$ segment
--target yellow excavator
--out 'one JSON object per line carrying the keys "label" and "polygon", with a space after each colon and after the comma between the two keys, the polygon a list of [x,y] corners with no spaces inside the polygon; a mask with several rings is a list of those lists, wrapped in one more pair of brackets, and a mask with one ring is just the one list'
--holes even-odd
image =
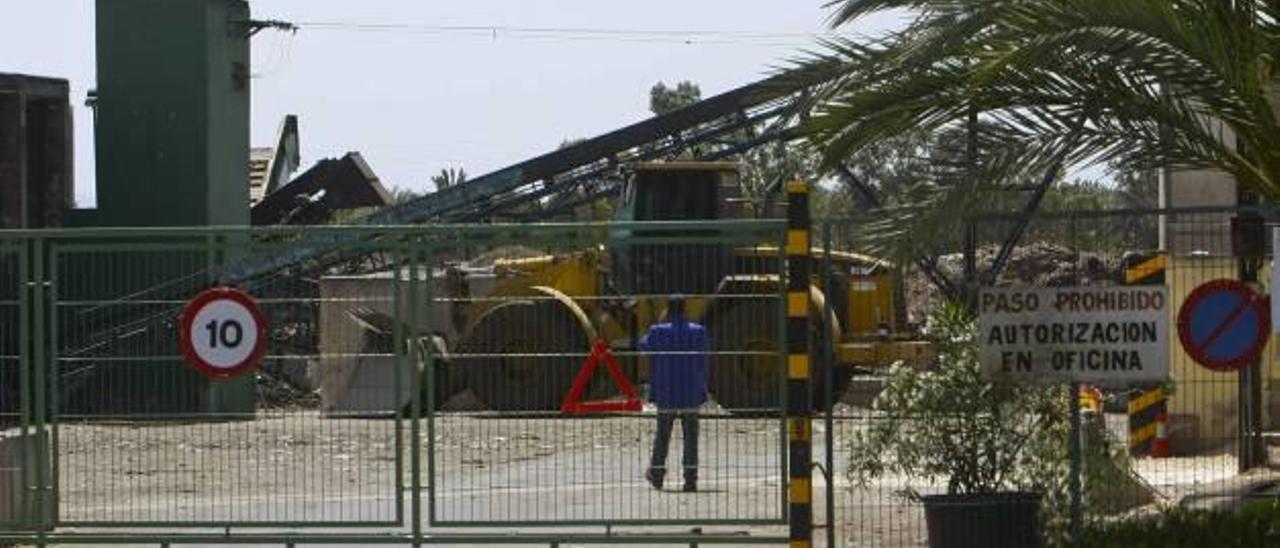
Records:
{"label": "yellow excavator", "polygon": [[[708,244],[645,244],[644,236],[622,228],[610,230],[609,245],[560,253],[495,259],[487,272],[488,284],[468,284],[462,275],[449,283],[453,303],[468,303],[453,311],[454,322],[460,326],[460,339],[450,350],[442,385],[458,389],[465,385],[490,410],[533,411],[558,409],[578,372],[583,358],[571,358],[589,350],[596,339],[603,338],[623,356],[624,369],[639,383],[645,382],[648,362],[630,351],[649,326],[662,318],[668,295],[687,295],[689,318],[708,327],[712,344],[710,391],[716,402],[730,411],[777,409],[782,397],[783,375],[781,359],[779,250],[775,247]],[[814,349],[830,340],[835,350],[834,393],[843,393],[855,367],[878,367],[898,361],[917,362],[924,360],[929,346],[907,330],[899,271],[885,261],[853,253],[832,251],[826,261],[837,288],[830,296],[821,289],[820,275],[816,275],[810,288]],[[676,162],[634,165],[619,202],[617,217],[619,221],[688,221],[752,217],[740,195],[736,162]],[[822,375],[815,375],[815,403],[824,392]],[[609,397],[609,384],[596,382],[596,397]],[[478,285],[485,285],[484,294],[473,294]],[[437,401],[452,390],[437,391]],[[693,242],[703,235],[687,234]]]}

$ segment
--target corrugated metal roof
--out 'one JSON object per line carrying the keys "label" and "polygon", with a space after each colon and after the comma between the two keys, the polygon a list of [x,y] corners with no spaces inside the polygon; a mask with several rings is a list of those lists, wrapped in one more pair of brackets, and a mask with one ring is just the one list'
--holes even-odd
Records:
{"label": "corrugated metal roof", "polygon": [[265,197],[267,189],[267,178],[269,166],[275,150],[269,147],[255,147],[250,150],[249,161],[249,190],[251,207],[257,204]]}

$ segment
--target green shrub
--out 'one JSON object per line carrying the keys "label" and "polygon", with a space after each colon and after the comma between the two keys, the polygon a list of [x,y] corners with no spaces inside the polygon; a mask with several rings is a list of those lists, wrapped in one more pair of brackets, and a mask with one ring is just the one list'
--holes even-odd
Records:
{"label": "green shrub", "polygon": [[[920,481],[943,483],[951,494],[979,494],[1006,491],[1033,491],[1041,494],[1045,531],[1054,539],[1064,534],[1068,520],[1070,467],[1068,441],[1070,433],[1069,402],[1074,395],[1067,386],[1047,386],[993,382],[983,377],[978,356],[978,327],[976,319],[967,308],[950,302],[930,317],[929,332],[939,356],[935,367],[921,370],[895,364],[887,377],[885,387],[873,404],[874,414],[865,431],[858,432],[848,441],[851,457],[847,473],[854,484],[864,485],[887,475],[901,475]],[[1145,488],[1134,480],[1125,444],[1109,442],[1104,422],[1097,416],[1085,424],[1084,471],[1082,479],[1086,515],[1112,515],[1146,503],[1150,498]],[[908,487],[904,493],[910,499],[919,495]]]}
{"label": "green shrub", "polygon": [[1250,504],[1237,511],[1214,512],[1199,510],[1172,509],[1149,519],[1136,519],[1119,523],[1090,525],[1083,531],[1081,548],[1199,548],[1203,547],[1226,548],[1255,548],[1280,546],[1280,504],[1272,502]]}

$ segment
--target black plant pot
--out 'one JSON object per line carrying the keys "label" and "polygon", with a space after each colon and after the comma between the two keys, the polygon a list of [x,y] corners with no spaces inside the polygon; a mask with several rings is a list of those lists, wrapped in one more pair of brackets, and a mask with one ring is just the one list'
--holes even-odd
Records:
{"label": "black plant pot", "polygon": [[1039,511],[1041,497],[1038,493],[1020,492],[1002,493],[945,495],[932,495],[922,497],[926,520],[930,548],[1036,548],[1044,546]]}

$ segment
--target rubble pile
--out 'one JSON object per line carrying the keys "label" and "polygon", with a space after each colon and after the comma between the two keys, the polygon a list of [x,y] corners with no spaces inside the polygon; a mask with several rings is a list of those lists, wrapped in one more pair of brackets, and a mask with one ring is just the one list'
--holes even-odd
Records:
{"label": "rubble pile", "polygon": [[263,409],[278,409],[285,410],[308,409],[319,409],[321,405],[321,397],[316,391],[309,391],[297,386],[276,373],[260,370],[256,374],[257,402],[259,407]]}
{"label": "rubble pile", "polygon": [[[1052,243],[1039,242],[1015,248],[997,282],[997,286],[1018,285],[1038,287],[1059,287],[1075,285],[1107,285],[1118,283],[1122,278],[1123,267],[1138,259],[1137,255],[1109,256],[1091,253],[1078,253]],[[942,296],[923,272],[915,271],[908,277],[906,286],[909,322],[923,322],[929,312],[941,304]],[[962,253],[939,256],[939,268],[950,280],[962,280],[964,259]],[[999,251],[999,245],[989,245],[977,248],[976,257],[979,270],[985,269],[993,262]]]}

